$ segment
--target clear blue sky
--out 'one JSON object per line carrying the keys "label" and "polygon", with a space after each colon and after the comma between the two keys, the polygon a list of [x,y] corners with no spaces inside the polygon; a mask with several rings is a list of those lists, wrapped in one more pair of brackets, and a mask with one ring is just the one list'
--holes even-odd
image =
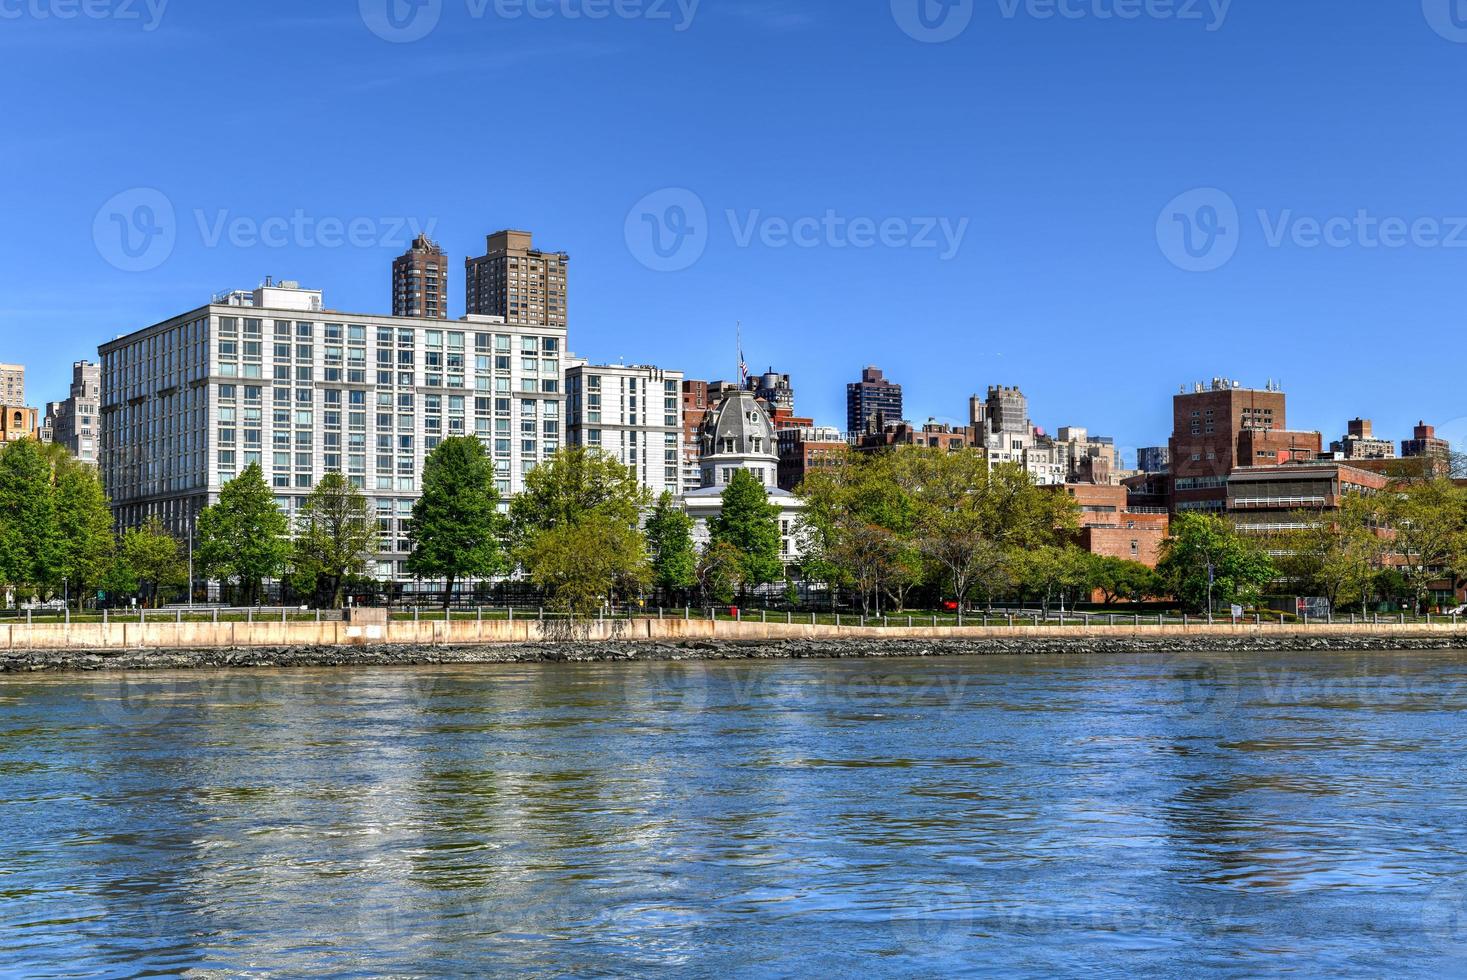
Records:
{"label": "clear blue sky", "polygon": [[[1467,216],[1467,40],[1445,1],[967,0],[935,32],[970,23],[946,43],[926,43],[910,0],[702,0],[688,24],[685,0],[635,17],[568,17],[585,12],[585,0],[534,0],[549,18],[489,0],[430,0],[417,19],[386,20],[382,0],[169,2],[158,19],[143,0],[88,0],[113,17],[62,19],[76,0],[0,0],[6,136],[0,146],[8,234],[0,239],[0,359],[28,364],[33,402],[61,396],[72,359],[94,357],[99,342],[207,301],[209,293],[254,285],[267,274],[325,289],[329,306],[351,312],[389,309],[389,265],[405,238],[392,219],[433,221],[433,232],[452,256],[452,315],[462,314],[462,257],[481,252],[486,232],[509,226],[534,230],[538,244],[572,253],[571,349],[727,377],[734,368],[734,322],[754,368],[770,365],[795,375],[799,409],[843,425],[844,384],[872,362],[906,385],[908,416],[962,420],[968,395],[991,384],[1020,384],[1041,426],[1084,425],[1134,447],[1166,440],[1171,396],[1182,382],[1224,373],[1257,384],[1281,377],[1291,398],[1291,423],[1337,435],[1356,413],[1374,417],[1384,434],[1404,436],[1419,416],[1467,437],[1461,367],[1467,229],[1447,248],[1426,234],[1398,248],[1352,228],[1333,232],[1340,246],[1304,247],[1312,238],[1301,218],[1440,220],[1443,239]],[[127,272],[105,205],[142,223],[137,188],[155,188],[174,211],[173,245]],[[212,236],[219,219],[365,219],[361,243],[327,247],[313,229],[267,244]],[[822,216],[892,222],[887,244],[841,248],[845,235],[815,229],[813,247],[780,246],[779,227],[757,222]],[[686,215],[692,244],[660,259],[637,204],[670,221]],[[949,249],[903,247],[932,217],[966,234]],[[1133,2],[1138,19],[1101,16]]]}

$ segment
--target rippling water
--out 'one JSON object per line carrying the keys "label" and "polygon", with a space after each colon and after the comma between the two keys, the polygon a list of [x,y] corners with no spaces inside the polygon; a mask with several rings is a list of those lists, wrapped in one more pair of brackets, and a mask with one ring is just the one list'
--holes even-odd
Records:
{"label": "rippling water", "polygon": [[1240,658],[981,658],[922,661],[504,667],[358,672],[313,671],[0,680],[0,973],[31,976],[544,974],[551,975],[1147,974],[1457,974],[1467,965],[1467,659],[1447,654],[1329,654]]}

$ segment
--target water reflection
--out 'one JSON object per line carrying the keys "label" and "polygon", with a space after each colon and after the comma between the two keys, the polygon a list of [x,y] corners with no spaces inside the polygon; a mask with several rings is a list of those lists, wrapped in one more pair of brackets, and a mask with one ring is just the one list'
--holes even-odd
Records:
{"label": "water reflection", "polygon": [[0,809],[9,844],[0,860],[0,972],[37,976],[139,976],[182,972],[324,974],[882,973],[1219,972],[1458,973],[1467,962],[1467,823],[1462,817],[1467,662],[1446,654],[1226,658],[1082,658],[450,668],[359,673],[322,671],[0,681]]}

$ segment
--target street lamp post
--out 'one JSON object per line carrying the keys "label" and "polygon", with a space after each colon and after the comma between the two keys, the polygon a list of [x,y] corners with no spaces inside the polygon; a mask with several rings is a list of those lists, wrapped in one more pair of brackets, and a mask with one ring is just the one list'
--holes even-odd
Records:
{"label": "street lamp post", "polygon": [[191,610],[194,605],[195,586],[194,567],[194,537],[196,529],[196,514],[191,511],[189,522],[188,547],[188,605]]}
{"label": "street lamp post", "polygon": [[1214,603],[1213,599],[1215,575],[1214,565],[1209,561],[1207,568],[1208,574],[1207,611],[1209,624],[1212,623]]}

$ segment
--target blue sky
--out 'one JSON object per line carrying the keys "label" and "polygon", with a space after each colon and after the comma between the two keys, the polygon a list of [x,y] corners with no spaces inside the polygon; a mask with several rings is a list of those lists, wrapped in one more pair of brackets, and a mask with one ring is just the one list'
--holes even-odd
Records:
{"label": "blue sky", "polygon": [[[844,384],[873,362],[906,386],[909,417],[962,420],[968,394],[996,383],[1021,385],[1041,426],[1084,425],[1129,447],[1164,442],[1178,384],[1215,375],[1285,381],[1293,424],[1337,435],[1359,413],[1396,439],[1422,416],[1467,439],[1459,363],[1467,264],[1467,12],[1440,0],[1337,4],[1314,0],[965,0],[918,20],[914,1],[604,0],[560,0],[426,0],[388,20],[384,0],[229,3],[98,0],[79,17],[80,0],[0,0],[0,65],[7,126],[0,156],[9,233],[1,239],[0,360],[28,363],[30,401],[61,397],[72,360],[95,355],[97,343],[274,275],[325,289],[329,306],[346,311],[387,312],[390,262],[418,222],[451,253],[453,316],[462,314],[462,260],[499,227],[532,228],[540,245],[571,252],[571,348],[591,359],[654,362],[708,378],[732,374],[736,320],[751,364],[793,373],[803,412],[843,425]],[[122,253],[113,214],[167,233],[138,258]],[[340,242],[331,222],[356,222],[355,241]]]}

